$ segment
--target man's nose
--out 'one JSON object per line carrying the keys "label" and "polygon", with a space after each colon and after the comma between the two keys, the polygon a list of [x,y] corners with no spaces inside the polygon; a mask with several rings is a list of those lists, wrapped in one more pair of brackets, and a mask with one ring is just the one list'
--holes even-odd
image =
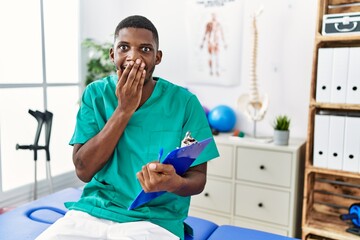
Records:
{"label": "man's nose", "polygon": [[132,50],[128,51],[127,56],[129,60],[133,60],[134,61],[139,58],[141,58],[141,56],[139,52],[140,51],[138,51],[135,49],[130,49]]}

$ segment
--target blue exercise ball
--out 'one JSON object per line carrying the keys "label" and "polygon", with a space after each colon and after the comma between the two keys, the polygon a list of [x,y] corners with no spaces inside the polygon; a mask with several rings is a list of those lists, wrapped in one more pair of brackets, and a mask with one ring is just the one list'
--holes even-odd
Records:
{"label": "blue exercise ball", "polygon": [[216,130],[220,132],[227,132],[231,131],[234,127],[236,122],[236,115],[234,111],[231,107],[224,105],[219,105],[211,110],[208,114],[208,120],[211,127]]}

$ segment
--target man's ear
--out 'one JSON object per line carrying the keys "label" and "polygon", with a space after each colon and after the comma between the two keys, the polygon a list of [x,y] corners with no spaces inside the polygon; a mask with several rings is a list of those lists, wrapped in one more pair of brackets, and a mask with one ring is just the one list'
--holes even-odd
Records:
{"label": "man's ear", "polygon": [[114,49],[112,48],[110,48],[109,52],[109,56],[112,62],[114,63]]}
{"label": "man's ear", "polygon": [[156,54],[156,59],[155,64],[157,65],[161,62],[162,56],[162,51],[160,50],[158,50]]}

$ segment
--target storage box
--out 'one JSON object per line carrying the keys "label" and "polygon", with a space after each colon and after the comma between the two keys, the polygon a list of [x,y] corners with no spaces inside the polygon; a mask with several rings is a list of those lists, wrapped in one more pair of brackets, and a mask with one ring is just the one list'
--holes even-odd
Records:
{"label": "storage box", "polygon": [[354,13],[329,14],[323,16],[322,36],[323,35],[342,35],[346,34],[346,35],[350,34],[352,35],[356,34],[360,35],[360,12],[356,12]]}

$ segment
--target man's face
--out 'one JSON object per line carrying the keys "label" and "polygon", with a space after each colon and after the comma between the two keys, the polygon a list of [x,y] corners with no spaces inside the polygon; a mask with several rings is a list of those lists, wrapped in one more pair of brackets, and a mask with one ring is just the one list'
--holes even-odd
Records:
{"label": "man's face", "polygon": [[110,58],[114,63],[117,70],[123,71],[129,62],[131,61],[135,62],[136,59],[141,59],[141,61],[145,63],[145,68],[146,72],[145,83],[151,78],[156,65],[160,63],[162,55],[161,51],[158,51],[152,32],[146,29],[138,28],[124,28],[119,31],[113,47],[110,51]]}

